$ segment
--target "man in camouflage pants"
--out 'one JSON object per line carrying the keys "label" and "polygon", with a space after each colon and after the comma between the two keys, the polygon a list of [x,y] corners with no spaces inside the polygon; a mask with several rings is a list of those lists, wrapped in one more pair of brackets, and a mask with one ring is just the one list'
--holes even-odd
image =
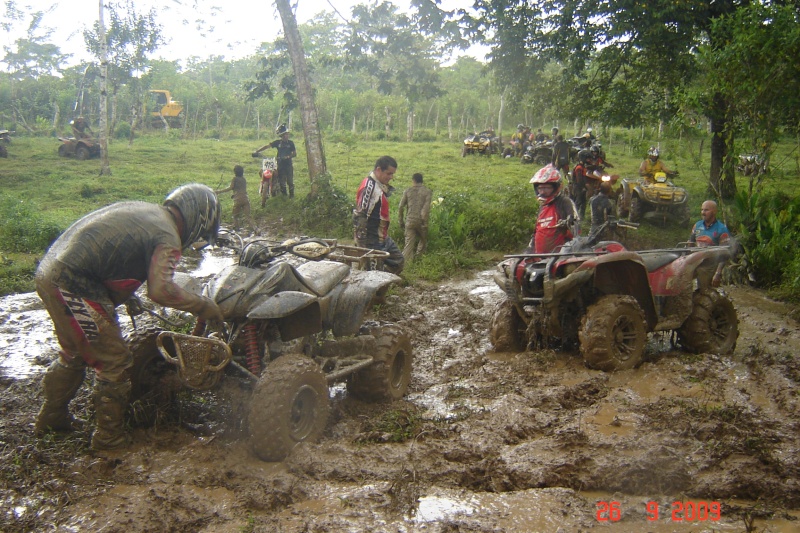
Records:
{"label": "man in camouflage pants", "polygon": [[[413,186],[405,191],[399,206],[399,218],[400,226],[404,229],[405,243],[403,254],[406,262],[413,261],[415,256],[425,252],[427,244],[428,223],[431,205],[432,193],[430,189],[423,185],[423,176],[420,172],[412,175]],[[404,210],[407,210],[407,216],[404,217]]]}

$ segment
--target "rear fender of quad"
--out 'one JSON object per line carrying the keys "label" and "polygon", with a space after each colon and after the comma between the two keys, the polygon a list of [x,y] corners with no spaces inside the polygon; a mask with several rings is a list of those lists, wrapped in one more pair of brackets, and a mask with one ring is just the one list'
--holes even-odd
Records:
{"label": "rear fender of quad", "polygon": [[402,280],[398,276],[386,272],[376,271],[352,271],[348,279],[321,302],[323,328],[332,330],[336,337],[356,334],[364,321],[364,317],[373,305],[380,302],[391,285]]}
{"label": "rear fender of quad", "polygon": [[277,324],[282,340],[286,341],[298,338],[321,331],[321,305],[316,297],[305,293],[293,291],[284,291],[270,297],[247,314],[249,319],[272,320]]}
{"label": "rear fender of quad", "polygon": [[589,277],[594,288],[598,293],[607,294],[629,295],[635,298],[644,312],[649,331],[653,330],[658,322],[658,318],[652,292],[650,287],[646,268],[637,254],[630,252],[619,252],[613,254],[601,255],[582,263],[568,279],[578,274]]}

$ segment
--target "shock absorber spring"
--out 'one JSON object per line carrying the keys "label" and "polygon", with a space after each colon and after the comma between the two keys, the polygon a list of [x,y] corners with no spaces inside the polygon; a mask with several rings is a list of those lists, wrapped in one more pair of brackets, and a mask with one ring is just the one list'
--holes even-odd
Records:
{"label": "shock absorber spring", "polygon": [[258,343],[257,338],[257,329],[255,324],[249,324],[243,328],[243,339],[245,344],[246,358],[246,363],[248,370],[256,376],[260,375],[261,367]]}
{"label": "shock absorber spring", "polygon": [[197,336],[201,336],[205,329],[206,325],[206,320],[198,317],[195,325],[190,335]]}

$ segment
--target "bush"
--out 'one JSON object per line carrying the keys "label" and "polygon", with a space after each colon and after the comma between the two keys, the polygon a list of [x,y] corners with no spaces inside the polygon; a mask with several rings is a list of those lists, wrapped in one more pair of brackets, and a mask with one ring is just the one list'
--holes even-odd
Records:
{"label": "bush", "polygon": [[746,259],[759,286],[767,288],[781,287],[786,298],[797,299],[800,295],[800,262],[797,258],[800,239],[800,198],[789,198],[783,195],[755,193],[750,195],[740,190],[735,199],[734,206],[738,221],[740,240]]}
{"label": "bush", "polygon": [[0,249],[11,252],[35,253],[44,251],[58,236],[62,230],[55,224],[44,219],[38,213],[32,205],[8,196],[3,196],[0,200]]}
{"label": "bush", "polygon": [[131,129],[131,125],[126,122],[120,122],[117,126],[114,132],[114,138],[119,139],[127,139],[130,137]]}
{"label": "bush", "polygon": [[346,193],[332,184],[330,173],[316,177],[314,184],[317,194],[307,196],[300,200],[300,225],[315,234],[342,237],[352,233],[352,202]]}

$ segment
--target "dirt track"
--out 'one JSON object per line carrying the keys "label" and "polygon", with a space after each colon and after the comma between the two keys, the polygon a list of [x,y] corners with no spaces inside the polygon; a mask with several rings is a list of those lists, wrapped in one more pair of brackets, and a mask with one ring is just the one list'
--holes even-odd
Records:
{"label": "dirt track", "polygon": [[[237,380],[226,380],[221,391],[181,397],[180,423],[135,431],[131,450],[99,457],[88,451],[88,431],[59,439],[35,440],[32,425],[39,404],[40,372],[26,376],[16,368],[0,379],[2,468],[0,499],[0,531],[287,531],[574,531],[604,528],[616,531],[743,531],[752,517],[758,530],[797,531],[800,514],[798,400],[800,326],[789,316],[791,309],[749,288],[729,288],[739,314],[741,334],[734,357],[695,356],[672,350],[667,336],[650,339],[647,362],[638,369],[611,374],[586,369],[576,353],[488,353],[487,324],[498,294],[486,272],[472,279],[398,290],[380,310],[380,320],[400,321],[412,331],[416,357],[411,393],[404,402],[372,406],[347,397],[343,387],[333,389],[333,413],[321,443],[298,446],[283,464],[257,461],[241,440],[242,394]],[[10,353],[46,351],[53,339],[31,341],[41,319],[34,300],[0,314],[0,365],[8,370]],[[598,502],[618,502],[622,518],[612,526],[598,520]],[[86,417],[90,412],[87,383],[72,406],[77,415]],[[710,507],[720,501],[720,521],[695,513]],[[659,504],[658,521],[648,522],[648,502]],[[691,502],[691,509],[671,514],[675,500]],[[30,362],[41,371],[48,361],[41,355]]]}

